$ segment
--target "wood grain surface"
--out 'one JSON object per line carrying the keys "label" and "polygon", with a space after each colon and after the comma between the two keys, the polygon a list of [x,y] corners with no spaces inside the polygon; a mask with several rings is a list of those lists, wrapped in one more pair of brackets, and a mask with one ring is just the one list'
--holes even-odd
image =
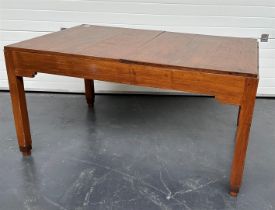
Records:
{"label": "wood grain surface", "polygon": [[73,55],[79,55],[104,59],[109,59],[141,63],[175,67],[195,69],[207,72],[223,73],[248,76],[257,77],[258,73],[258,68],[257,39],[243,38],[224,37],[192,34],[176,33],[160,31],[133,29],[86,25],[82,25],[29,40],[7,46],[5,47],[32,52],[47,53],[59,53]]}

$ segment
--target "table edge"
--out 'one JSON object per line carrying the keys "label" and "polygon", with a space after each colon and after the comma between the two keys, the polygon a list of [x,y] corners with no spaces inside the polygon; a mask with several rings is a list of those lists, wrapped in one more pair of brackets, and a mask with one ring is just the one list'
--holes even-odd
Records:
{"label": "table edge", "polygon": [[[7,45],[8,46],[4,46],[4,51],[10,51],[25,52],[43,54],[54,55],[58,55],[69,56],[85,58],[89,59],[113,61],[115,62],[133,64],[141,65],[145,65],[155,67],[166,68],[177,69],[182,70],[197,71],[204,73],[210,73],[222,75],[241,76],[245,77],[258,78],[259,76],[259,55],[257,56],[258,58],[257,74],[249,73],[234,72],[222,70],[214,69],[200,68],[190,67],[186,66],[186,67],[174,65],[161,64],[146,62],[135,61],[124,59],[118,59],[99,57],[85,55],[75,54],[64,53],[51,51],[36,50],[24,48],[14,47]],[[259,53],[258,51],[257,49],[257,53]]]}

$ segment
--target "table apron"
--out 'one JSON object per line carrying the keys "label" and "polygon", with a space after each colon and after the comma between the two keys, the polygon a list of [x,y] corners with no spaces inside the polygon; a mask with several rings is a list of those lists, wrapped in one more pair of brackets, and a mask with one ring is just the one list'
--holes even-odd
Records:
{"label": "table apron", "polygon": [[114,82],[142,86],[151,87],[196,93],[205,94],[213,96],[218,100],[222,102],[237,105],[241,104],[242,98],[247,77],[236,75],[211,73],[202,71],[197,69],[184,68],[166,67],[146,64],[142,64],[131,62],[127,62],[119,60],[110,60],[98,58],[93,58],[73,55],[53,54],[30,52],[12,50],[12,58],[16,75],[26,77],[34,77],[37,72],[60,75],[82,78]]}

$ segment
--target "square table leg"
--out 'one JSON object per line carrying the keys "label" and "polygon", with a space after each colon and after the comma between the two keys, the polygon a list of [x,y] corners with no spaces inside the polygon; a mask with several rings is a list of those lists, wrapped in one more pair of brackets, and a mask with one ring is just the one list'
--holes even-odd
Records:
{"label": "square table leg", "polygon": [[95,97],[94,90],[94,82],[93,80],[85,79],[84,78],[85,88],[85,93],[87,104],[92,107],[94,106],[94,101]]}
{"label": "square table leg", "polygon": [[247,150],[249,134],[251,125],[255,102],[258,83],[258,79],[251,78],[247,78],[241,104],[239,109],[238,124],[236,136],[235,148],[232,166],[231,172],[230,185],[230,194],[233,196],[237,196],[241,184],[244,167],[245,162],[246,150]]}
{"label": "square table leg", "polygon": [[18,142],[20,151],[22,152],[23,156],[27,156],[31,155],[32,143],[30,130],[29,121],[26,102],[24,87],[23,77],[17,76],[16,76],[14,67],[13,66],[12,54],[8,52],[5,52],[5,56],[8,76],[10,91],[12,102],[13,111]]}

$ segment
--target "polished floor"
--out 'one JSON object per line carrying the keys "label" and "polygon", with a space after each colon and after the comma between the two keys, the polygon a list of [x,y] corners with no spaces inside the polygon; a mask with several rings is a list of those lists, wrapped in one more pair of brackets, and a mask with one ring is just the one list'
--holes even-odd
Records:
{"label": "polished floor", "polygon": [[266,210],[275,208],[275,99],[257,99],[248,152],[243,183],[238,199],[229,196],[228,191],[230,168],[234,145],[234,138],[236,126],[237,108],[233,106],[220,104],[212,98],[204,97],[172,96],[112,95],[97,95],[94,111],[87,106],[83,95],[27,93],[27,97],[33,142],[32,157],[22,158],[18,149],[11,108],[9,93],[0,91],[0,210],[10,210],[24,209],[31,210],[56,210],[113,209],[122,210],[189,209],[200,210],[215,209]]}

